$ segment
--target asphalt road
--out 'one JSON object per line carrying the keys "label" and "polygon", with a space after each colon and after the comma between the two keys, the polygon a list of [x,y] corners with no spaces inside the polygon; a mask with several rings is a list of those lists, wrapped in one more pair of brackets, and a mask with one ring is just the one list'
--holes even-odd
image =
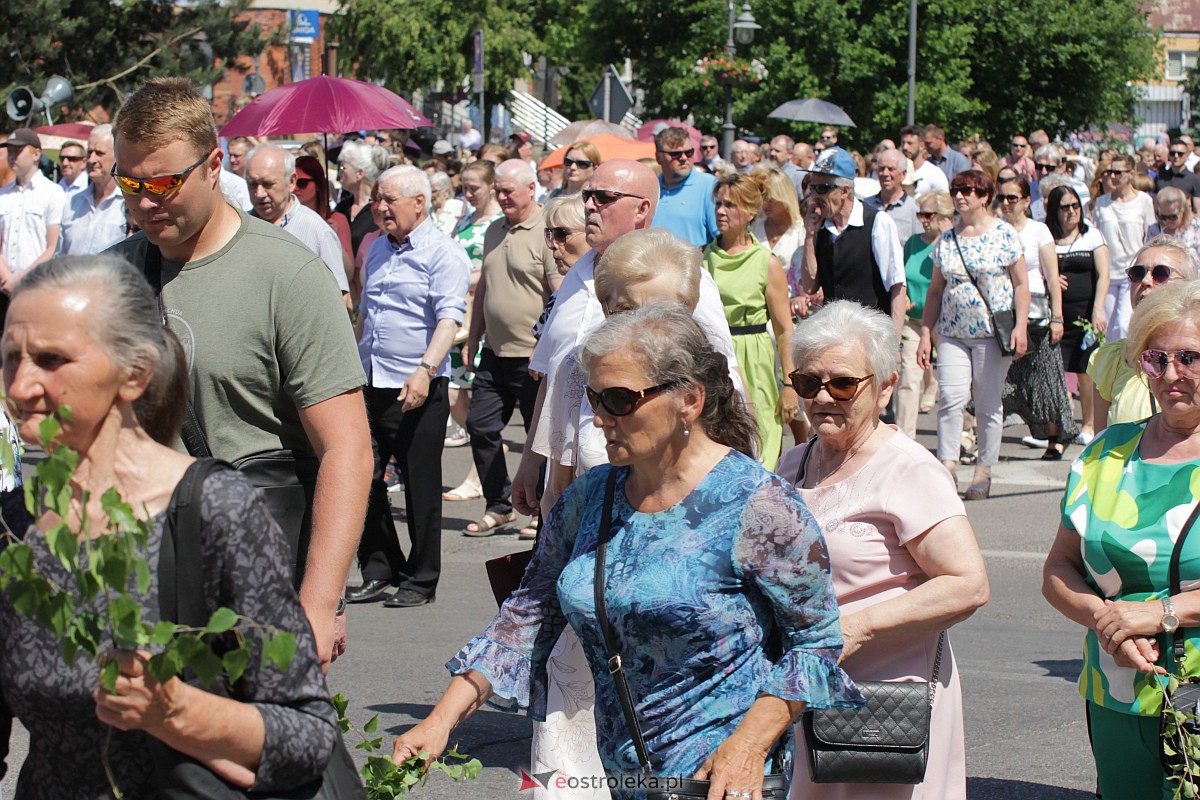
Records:
{"label": "asphalt road", "polygon": [[[969,797],[975,800],[1018,798],[1033,800],[1082,800],[1093,797],[1094,778],[1080,699],[1075,684],[1080,665],[1082,631],[1057,613],[1040,597],[1041,563],[1056,530],[1059,498],[1069,462],[1039,462],[1040,451],[1025,449],[1018,441],[1025,431],[1010,427],[994,477],[992,499],[968,505],[970,519],[987,560],[992,589],[992,601],[967,622],[953,628],[952,641],[962,675],[966,708]],[[415,609],[385,609],[379,604],[349,607],[350,650],[334,667],[329,678],[331,691],[345,694],[350,702],[349,716],[360,726],[376,713],[388,739],[428,713],[448,682],[443,663],[487,623],[496,610],[482,564],[489,558],[529,547],[516,539],[516,529],[479,540],[462,536],[460,530],[483,511],[482,501],[447,502],[444,507],[443,575],[434,604]],[[471,717],[455,734],[461,750],[481,759],[486,767],[476,780],[456,785],[438,773],[412,796],[421,798],[473,800],[519,796],[519,769],[528,767],[530,724],[525,717],[484,710]],[[468,448],[446,450],[444,481],[456,486],[469,466]],[[10,798],[25,745],[23,730],[15,733],[8,775],[0,785]],[[920,419],[920,440],[932,447],[934,420],[928,413]],[[521,441],[519,426],[509,428],[510,441]],[[961,467],[962,489],[970,476],[970,467]],[[514,467],[520,449],[517,444],[509,458]],[[1078,454],[1079,447],[1070,447],[1067,458]]]}

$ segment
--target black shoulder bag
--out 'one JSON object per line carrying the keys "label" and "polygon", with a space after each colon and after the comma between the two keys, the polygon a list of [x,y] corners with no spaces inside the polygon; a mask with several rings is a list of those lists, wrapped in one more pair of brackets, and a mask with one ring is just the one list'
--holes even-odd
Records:
{"label": "black shoulder bag", "polygon": [[[230,467],[227,463],[213,459],[199,459],[189,467],[172,494],[163,531],[159,567],[159,602],[161,619],[201,628],[207,624],[209,616],[204,597],[201,507],[204,483],[212,472]],[[366,795],[353,761],[339,732],[322,778],[290,791],[253,793],[232,786],[197,761],[151,738],[155,767],[155,797],[159,800],[318,800],[365,800]],[[237,699],[236,687],[215,686],[208,690]],[[197,685],[193,675],[188,682]]]}
{"label": "black shoulder bag", "polygon": [[[1163,705],[1160,715],[1160,761],[1166,773],[1171,776],[1177,768],[1183,768],[1185,780],[1193,782],[1200,781],[1200,765],[1190,756],[1200,744],[1200,676],[1181,677],[1176,690],[1164,690]],[[1197,504],[1187,519],[1174,545],[1169,562],[1169,594],[1174,595],[1181,593],[1180,562],[1183,545],[1200,514],[1200,504]],[[1164,634],[1164,652],[1170,655],[1166,662],[1182,666],[1185,638],[1181,627],[1171,634]]]}
{"label": "black shoulder bag", "polygon": [[963,254],[953,226],[950,231],[965,272],[982,300],[989,316],[994,336],[1002,355],[1009,356],[1013,355],[1015,351],[1012,345],[1012,336],[1016,322],[1016,314],[1013,308],[1002,310],[997,312],[992,310],[989,302],[972,273]]}
{"label": "black shoulder bag", "polygon": [[[642,769],[647,779],[646,800],[706,800],[711,781],[671,777],[654,778],[651,756],[642,733],[615,637],[608,620],[605,596],[606,551],[608,542],[613,534],[612,515],[617,475],[616,468],[612,468],[607,478],[597,545],[594,578],[594,595],[597,620],[605,645],[608,669],[614,683],[625,721]],[[765,776],[762,794],[763,800],[787,800],[787,779],[780,773]]]}
{"label": "black shoulder bag", "polygon": [[[867,700],[866,705],[858,709],[821,709],[806,711],[802,718],[810,774],[814,783],[850,783],[917,784],[923,782],[927,763],[932,709],[946,634],[943,630],[939,638],[931,681],[854,681]],[[814,436],[804,453],[794,482],[798,487],[803,479],[808,458],[817,441]]]}
{"label": "black shoulder bag", "polygon": [[[300,586],[307,557],[312,521],[312,505],[320,462],[315,455],[281,449],[250,455],[233,462],[232,467],[244,475],[262,492],[267,509],[284,533],[289,545],[293,583],[296,588]],[[181,433],[181,438],[189,454],[199,459],[213,457],[206,434],[193,405],[189,400]],[[162,298],[162,256],[158,247],[147,242],[144,273],[156,294],[163,323],[167,324]]]}

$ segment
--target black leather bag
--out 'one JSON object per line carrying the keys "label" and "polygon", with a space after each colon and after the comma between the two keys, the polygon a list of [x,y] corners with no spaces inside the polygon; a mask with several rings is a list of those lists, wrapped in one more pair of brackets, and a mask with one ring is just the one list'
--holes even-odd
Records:
{"label": "black leather bag", "polygon": [[[190,466],[171,497],[161,548],[159,568],[160,612],[163,619],[202,628],[208,621],[203,592],[203,573],[201,501],[204,482],[213,471],[231,466],[215,459],[200,459]],[[152,738],[151,745],[155,767],[155,800],[366,800],[365,789],[339,730],[329,761],[321,778],[289,791],[250,793],[229,784],[197,761]],[[219,686],[213,688],[221,695],[236,697],[236,687]]]}
{"label": "black leather bag", "polygon": [[[641,730],[614,634],[608,620],[605,593],[606,552],[608,542],[612,535],[611,517],[617,476],[616,469],[611,469],[606,484],[595,559],[594,592],[597,620],[605,645],[610,674],[614,682],[626,724],[646,778],[645,800],[706,800],[711,781],[653,776],[650,754]],[[771,774],[764,777],[762,800],[788,800],[788,782],[783,774]]]}
{"label": "black leather bag", "polygon": [[969,269],[953,228],[951,228],[952,237],[966,273],[971,282],[983,301],[991,322],[993,334],[1002,355],[1009,356],[1013,355],[1015,351],[1012,345],[1012,336],[1016,322],[1016,314],[1013,308],[997,311],[993,311],[987,298]]}
{"label": "black leather bag", "polygon": [[915,784],[923,782],[928,754],[932,701],[929,683],[920,682],[855,682],[867,699],[867,705],[857,710],[825,709],[806,712],[803,718],[810,774],[814,783],[862,783]]}
{"label": "black leather bag", "polygon": [[[1200,743],[1200,676],[1180,677],[1180,683],[1174,691],[1164,690],[1163,708],[1160,713],[1160,762],[1168,776],[1183,767],[1185,778],[1192,782],[1200,781],[1200,771],[1193,757],[1185,758],[1182,753],[1189,752]],[[1200,514],[1200,504],[1197,504],[1185,522],[1174,544],[1168,565],[1169,591],[1172,596],[1181,593],[1180,560],[1183,545]],[[1169,640],[1170,646],[1163,648],[1164,654],[1175,661],[1171,672],[1177,671],[1183,662],[1185,637],[1181,627],[1172,634],[1164,634]],[[1187,714],[1187,718],[1176,721],[1175,712]]]}

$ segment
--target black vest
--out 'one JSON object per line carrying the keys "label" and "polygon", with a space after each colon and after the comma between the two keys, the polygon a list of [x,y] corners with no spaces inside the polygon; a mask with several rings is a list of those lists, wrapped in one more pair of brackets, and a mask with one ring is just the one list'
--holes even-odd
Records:
{"label": "black vest", "polygon": [[878,264],[874,255],[871,237],[877,210],[863,204],[864,218],[862,227],[848,226],[836,240],[824,226],[817,232],[815,246],[818,282],[823,291],[825,302],[844,299],[856,301],[869,308],[875,308],[891,316],[891,300],[889,290],[884,287]]}

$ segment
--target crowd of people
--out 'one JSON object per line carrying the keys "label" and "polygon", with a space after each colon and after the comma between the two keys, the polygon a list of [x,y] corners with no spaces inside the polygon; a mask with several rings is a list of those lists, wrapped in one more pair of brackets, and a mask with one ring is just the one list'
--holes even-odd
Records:
{"label": "crowd of people", "polygon": [[[950,146],[940,126],[905,127],[864,155],[845,148],[831,126],[815,142],[738,140],[724,161],[713,138],[668,122],[655,131],[653,159],[609,158],[588,139],[566,144],[556,165],[536,161],[529,133],[486,145],[469,124],[423,159],[391,131],[342,138],[333,150],[218,136],[209,105],[186,80],[154,78],[129,97],[112,122],[58,151],[59,183],[43,175],[40,135],[23,127],[3,141],[14,180],[0,189],[0,309],[9,437],[40,446],[38,421],[65,405],[73,409],[61,440],[81,454],[76,511],[90,517],[107,483],[150,514],[154,555],[197,458],[228,462],[203,482],[205,600],[300,634],[299,656],[284,676],[256,672],[224,695],[148,678],[137,655],[124,659],[114,689],[96,689],[96,664],[62,665],[54,639],[0,595],[0,721],[19,717],[32,734],[17,797],[106,797],[110,777],[99,764],[62,769],[62,760],[103,725],[118,728],[110,767],[123,785],[153,790],[157,741],[244,791],[290,790],[326,779],[339,762],[336,729],[321,674],[345,649],[346,603],[411,609],[437,601],[445,504],[482,498],[485,510],[461,532],[476,538],[513,530],[534,543],[529,569],[491,624],[450,659],[451,685],[427,718],[395,740],[394,758],[444,751],[454,726],[487,702],[536,716],[531,771],[555,770],[576,785],[543,797],[641,796],[597,777],[639,774],[712,781],[710,797],[966,798],[961,680],[947,631],[989,600],[988,578],[963,502],[988,499],[1004,426],[1019,419],[1048,462],[1079,444],[1044,582],[1049,602],[1088,630],[1082,687],[1104,796],[1157,798],[1168,781],[1155,751],[1160,672],[1200,669],[1178,630],[1200,624],[1200,604],[1186,596],[1197,557],[1153,558],[1187,536],[1200,418],[1198,155],[1186,136],[1159,151],[1079,153],[1038,132],[1013,136],[1003,157],[982,140]],[[928,683],[931,709],[923,782],[825,783],[803,755],[817,745],[802,712],[862,707],[871,681]],[[461,480],[442,471],[445,447],[470,447],[472,468]],[[518,410],[526,432],[517,469],[510,475],[506,430]],[[936,408],[936,455],[915,441],[919,414]],[[157,615],[158,577],[141,599]],[[957,472],[966,463],[974,475],[960,493]],[[345,585],[355,559],[363,582]],[[1137,749],[1138,770],[1120,767]]]}

